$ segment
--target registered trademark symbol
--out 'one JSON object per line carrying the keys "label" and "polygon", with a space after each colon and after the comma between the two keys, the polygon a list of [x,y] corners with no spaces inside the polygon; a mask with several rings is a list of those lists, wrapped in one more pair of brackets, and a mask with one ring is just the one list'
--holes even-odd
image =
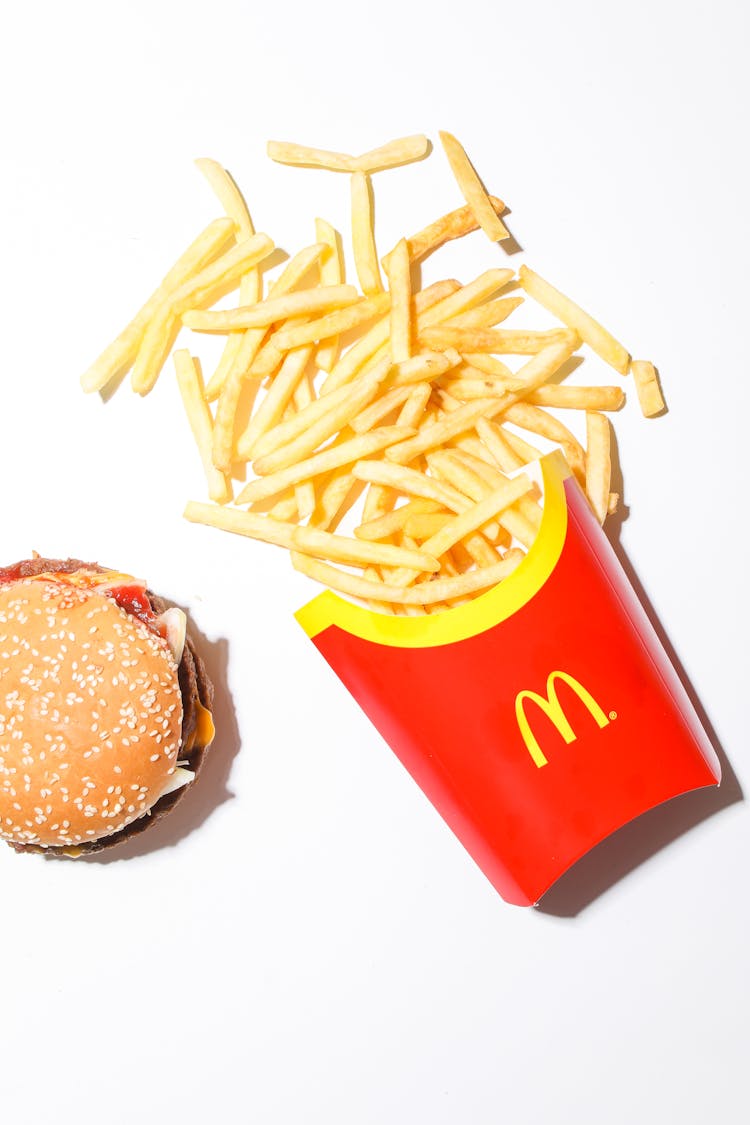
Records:
{"label": "registered trademark symbol", "polygon": [[617,717],[617,712],[613,710],[609,712],[609,719],[614,721]]}

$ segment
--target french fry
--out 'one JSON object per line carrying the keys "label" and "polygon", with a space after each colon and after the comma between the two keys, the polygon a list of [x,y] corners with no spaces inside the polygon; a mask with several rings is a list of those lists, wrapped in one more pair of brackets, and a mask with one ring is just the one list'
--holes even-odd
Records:
{"label": "french fry", "polygon": [[417,498],[409,501],[392,511],[386,513],[355,528],[354,533],[357,538],[372,540],[378,540],[386,538],[400,531],[405,529],[407,522],[412,518],[420,515],[433,514],[441,510],[442,506],[439,502],[424,498]]}
{"label": "french fry", "polygon": [[509,551],[504,558],[494,566],[471,571],[465,574],[447,578],[441,578],[404,588],[367,580],[296,552],[292,553],[292,562],[296,570],[335,590],[362,599],[396,604],[428,606],[487,589],[512,574],[524,557],[521,551]]}
{"label": "french fry", "polygon": [[[467,536],[462,540],[456,543],[452,549],[452,554],[455,559],[460,553],[465,552],[467,559],[465,564],[460,566],[462,572],[469,569],[471,562],[482,568],[495,565],[501,556],[480,531]],[[502,539],[503,545],[510,546],[510,535],[502,530]]]}
{"label": "french fry", "polygon": [[524,301],[522,297],[508,297],[492,300],[450,318],[446,322],[446,326],[466,328],[485,328],[492,327],[506,320]]}
{"label": "french fry", "polygon": [[585,481],[586,493],[596,516],[602,524],[608,512],[610,494],[611,466],[610,443],[610,424],[606,415],[594,412],[587,412],[586,418],[587,428],[587,439]]}
{"label": "french fry", "polygon": [[302,522],[309,519],[315,510],[316,504],[315,484],[312,480],[308,480],[295,485],[295,497],[299,519]]}
{"label": "french fry", "polygon": [[273,323],[294,317],[305,316],[324,311],[343,308],[363,301],[354,286],[340,285],[306,289],[274,298],[270,297],[252,306],[225,310],[209,311],[197,309],[184,312],[182,316],[183,324],[194,331],[223,333],[241,331],[251,328],[269,326]]}
{"label": "french fry", "polygon": [[365,433],[380,423],[405,402],[412,392],[412,388],[407,385],[391,388],[353,418],[349,424],[355,433]]}
{"label": "french fry", "polygon": [[494,356],[488,354],[478,353],[463,353],[463,359],[474,368],[489,376],[510,379],[514,378],[513,374],[508,366]]}
{"label": "french fry", "polygon": [[[437,450],[427,455],[426,460],[431,467],[435,466],[438,473],[444,462],[459,463],[468,467],[478,476],[492,487],[498,487],[507,480],[506,476],[495,464],[466,448],[455,447]],[[482,498],[482,493],[475,495],[471,489],[465,490],[473,499],[478,500]]]}
{"label": "french fry", "polygon": [[460,287],[429,308],[418,312],[416,320],[419,333],[426,328],[437,325],[452,323],[457,316],[464,315],[478,306],[482,306],[487,300],[513,280],[514,274],[512,270],[494,268],[484,272],[468,284]]}
{"label": "french fry", "polygon": [[[352,392],[348,384],[328,396],[319,397],[302,409],[293,417],[280,423],[257,440],[251,451],[246,434],[241,439],[238,450],[242,459],[250,459],[251,454],[260,457],[289,444],[301,435],[307,432],[311,426],[340,405],[348,402]],[[381,365],[366,376],[362,376],[359,385],[366,381],[380,384],[387,376],[390,361],[384,360]]]}
{"label": "french fry", "polygon": [[323,240],[305,247],[287,261],[281,275],[270,285],[268,297],[274,300],[295,290],[314,268],[319,267],[322,271],[330,257],[330,248],[327,241]]}
{"label": "french fry", "polygon": [[[507,481],[461,513],[457,515],[423,544],[421,550],[439,560],[456,544],[488,522],[496,518],[531,489],[532,483],[528,477],[522,475],[512,481]],[[408,584],[412,579],[408,570],[405,568],[390,579],[392,584],[398,586]]]}
{"label": "french fry", "polygon": [[502,471],[508,473],[516,470],[526,463],[516,452],[506,439],[506,434],[502,427],[487,419],[479,419],[476,428],[478,434]]}
{"label": "french fry", "polygon": [[393,387],[413,386],[423,382],[433,382],[459,362],[460,358],[459,354],[449,349],[445,352],[424,352],[410,359],[394,365],[388,378],[388,384]]}
{"label": "french fry", "polygon": [[535,406],[583,410],[614,411],[621,409],[625,402],[625,392],[618,386],[579,386],[547,385],[531,392],[526,396],[525,401]]}
{"label": "french fry", "polygon": [[388,486],[371,483],[367,487],[363,508],[362,521],[366,523],[373,521],[390,512],[396,503],[398,498],[397,492]]}
{"label": "french fry", "polygon": [[[433,455],[433,463],[439,467],[440,475],[454,487],[475,502],[481,501],[497,482],[488,483],[479,473],[476,467],[470,468],[456,457],[451,457],[450,453],[441,453],[439,462]],[[532,523],[515,507],[510,507],[502,512],[495,521],[485,524],[482,530],[493,542],[496,537],[492,524],[496,523],[526,547],[530,547],[536,535],[536,526]],[[460,511],[464,511],[468,505],[466,501]]]}
{"label": "french fry", "polygon": [[269,256],[275,247],[267,235],[257,234],[237,244],[215,261],[206,266],[169,294],[154,313],[144,334],[131,374],[131,389],[142,395],[148,394],[153,388],[178,330],[180,317],[188,308],[210,303],[221,295],[228,287],[238,282],[243,273]]}
{"label": "french fry", "polygon": [[352,464],[406,438],[410,432],[407,427],[383,427],[364,435],[359,435],[340,444],[323,450],[289,467],[252,481],[244,488],[236,500],[237,504],[249,503],[272,496],[301,481],[312,478],[347,464]]}
{"label": "french fry", "polygon": [[436,512],[424,512],[410,515],[403,524],[403,529],[406,534],[417,542],[423,541],[433,536],[454,519],[453,515],[448,512]]}
{"label": "french fry", "polygon": [[362,483],[353,479],[349,489],[334,512],[326,530],[335,531],[351,509],[359,500],[366,486]]}
{"label": "french fry", "polygon": [[352,565],[405,566],[432,573],[436,572],[441,568],[436,558],[421,550],[413,549],[405,549],[394,545],[357,539],[334,535],[326,531],[304,527],[293,529],[292,540],[297,549],[321,559],[343,562]]}
{"label": "french fry", "polygon": [[390,487],[397,491],[409,496],[433,500],[443,507],[456,512],[462,511],[466,505],[466,499],[458,490],[414,469],[384,461],[370,461],[362,459],[355,463],[352,472],[357,479]]}
{"label": "french fry", "polygon": [[[457,564],[451,551],[449,550],[443,554],[441,561],[440,574],[446,576],[458,576],[461,572]],[[410,582],[408,575],[415,572],[409,572],[403,570],[391,575],[388,579],[389,582],[400,585],[408,585]],[[400,582],[396,580],[400,578]]]}
{"label": "french fry", "polygon": [[462,328],[442,325],[418,328],[419,343],[440,350],[451,346],[462,353],[489,352],[496,354],[525,355],[535,355],[544,348],[557,343],[565,343],[572,338],[567,330],[554,330],[546,331]]}
{"label": "french fry", "polygon": [[355,171],[351,178],[351,212],[352,240],[356,272],[363,292],[368,297],[383,291],[374,238],[371,186],[369,179],[364,173]]}
{"label": "french fry", "polygon": [[[491,488],[499,488],[507,478],[504,473],[468,451],[458,450],[449,451],[447,455],[460,460],[466,465]],[[542,517],[542,511],[537,499],[537,488],[535,484],[530,492],[521,497],[513,506],[517,509],[532,526],[535,532],[540,528]],[[492,535],[492,541],[497,542],[496,538]]]}
{"label": "french fry", "polygon": [[469,432],[452,439],[448,445],[448,451],[460,451],[468,453],[476,459],[481,460],[492,467],[496,467],[496,463],[491,454],[480,439],[476,435],[476,428],[473,433]]}
{"label": "french fry", "polygon": [[273,427],[282,419],[286,406],[291,400],[297,386],[304,376],[305,370],[312,353],[312,346],[307,346],[287,353],[279,371],[260,406],[251,419],[243,437],[243,447],[252,458],[257,439]]}
{"label": "french fry", "polygon": [[447,389],[447,383],[453,379],[466,380],[470,382],[486,383],[489,388],[495,389],[500,388],[510,391],[525,391],[523,384],[509,370],[507,375],[489,374],[480,368],[467,361],[466,357],[461,357],[461,362],[456,365],[456,369],[440,382]]}
{"label": "french fry", "polygon": [[292,399],[295,412],[298,412],[310,406],[316,399],[314,384],[311,371],[307,370],[304,374],[302,379],[298,382],[295,388]]}
{"label": "french fry", "polygon": [[[320,270],[321,283],[325,285],[337,285],[345,282],[345,267],[340,235],[331,224],[320,218],[315,219],[315,234],[317,243],[323,243],[330,247],[330,253],[322,260]],[[338,337],[332,337],[320,345],[316,353],[316,363],[321,370],[328,372],[332,371],[340,352],[340,342]]]}
{"label": "french fry", "polygon": [[390,349],[393,362],[399,363],[409,359],[412,353],[411,342],[411,287],[409,255],[406,240],[402,239],[397,245],[390,259],[387,271],[390,299]]}
{"label": "french fry", "polygon": [[180,316],[190,308],[201,308],[221,296],[227,289],[237,286],[242,275],[270,256],[274,249],[274,244],[266,234],[256,234],[236,244],[220,257],[203,268],[200,272],[189,278],[168,297],[167,303],[174,314]]}
{"label": "french fry", "polygon": [[[214,372],[205,389],[206,402],[212,402],[218,399],[229,375],[238,360],[243,341],[243,335],[239,333],[232,333],[227,338],[222,354]],[[241,278],[239,294],[239,305],[253,305],[260,299],[260,277],[258,269],[253,269]]]}
{"label": "french fry", "polygon": [[459,400],[450,395],[450,393],[441,386],[435,387],[435,398],[440,404],[440,415],[444,416],[447,414],[453,413],[459,409],[462,405]]}
{"label": "french fry", "polygon": [[[524,385],[523,391],[511,392],[496,399],[488,399],[466,404],[461,408],[463,416],[456,410],[453,416],[445,420],[443,432],[449,437],[457,437],[462,431],[457,422],[466,418],[475,420],[463,428],[470,429],[480,417],[492,418],[500,413],[530,391],[546,383],[567,360],[578,345],[578,338],[575,333],[570,333],[565,341],[549,345],[532,358],[526,361],[516,374],[516,380]],[[440,443],[443,436],[439,433],[428,438],[428,444],[414,452],[417,447],[413,445],[393,454],[392,458],[414,455]],[[420,447],[424,441],[425,433],[424,428],[420,433]],[[438,436],[438,441],[430,445],[431,437]],[[478,407],[483,401],[487,409],[483,410]]]}
{"label": "french fry", "polygon": [[292,441],[256,459],[253,463],[253,468],[257,475],[262,476],[277,472],[306,457],[325,441],[344,428],[377,394],[378,387],[387,373],[390,365],[387,360],[375,371],[368,376],[364,376],[346,399],[332,408]]}
{"label": "french fry", "polygon": [[[297,504],[299,522],[305,522],[311,518],[315,510],[317,501],[315,483],[312,479],[298,483],[294,488],[295,497]],[[305,370],[294,388],[291,401],[287,406],[286,412],[292,416],[311,404],[315,398],[313,385],[308,371]]]}
{"label": "french fry", "polygon": [[461,144],[451,133],[441,131],[439,135],[450,166],[461,192],[474,213],[478,223],[490,239],[495,242],[509,237],[509,232],[497,214],[481,181]]}
{"label": "french fry", "polygon": [[[349,348],[323,383],[320,389],[321,397],[329,394],[350,382],[377,353],[381,349],[385,349],[388,340],[389,318],[386,316],[369,330],[363,337]],[[433,285],[414,295],[414,314],[417,315],[449,294],[460,288],[459,282],[448,280]]]}
{"label": "french fry", "polygon": [[255,231],[246,202],[238,186],[229,172],[215,160],[208,158],[197,158],[194,163],[205,178],[229,217],[235,224],[238,242],[251,238]]}
{"label": "french fry", "polygon": [[286,327],[277,331],[272,338],[273,344],[282,351],[301,346],[305,344],[328,340],[383,315],[388,309],[389,303],[388,294],[381,293],[340,308],[317,319],[295,327]]}
{"label": "french fry", "polygon": [[322,168],[330,171],[345,172],[352,172],[356,170],[356,158],[349,155],[297,144],[291,142],[269,141],[267,145],[267,155],[276,162],[296,166]]}
{"label": "french fry", "polygon": [[[391,605],[384,605],[378,602],[364,602],[370,609],[377,612],[383,612],[384,609],[395,615],[399,615],[403,612],[402,607]],[[362,578],[369,581],[377,582],[381,581],[381,574],[376,566],[371,566],[364,569],[362,574]]]}
{"label": "french fry", "polygon": [[292,532],[297,529],[294,525],[278,519],[239,510],[235,508],[223,507],[192,501],[188,501],[182,515],[190,522],[198,523],[255,539],[289,549],[293,548]]}
{"label": "french fry", "polygon": [[[215,160],[208,158],[195,159],[195,165],[203,175],[227,214],[234,222],[236,229],[236,241],[240,242],[251,237],[256,232],[245,200],[236,182],[228,171]],[[214,402],[217,398],[241,348],[241,338],[233,334],[227,339],[222,354],[213,375],[206,385],[204,394],[207,402]],[[261,282],[259,270],[255,267],[242,277],[240,284],[239,305],[251,305],[257,303],[261,293]]]}
{"label": "french fry", "polygon": [[583,450],[577,439],[567,427],[557,419],[547,413],[543,408],[520,401],[511,405],[504,413],[504,421],[510,422],[530,432],[535,433],[561,445],[583,463]]}
{"label": "french fry", "polygon": [[355,343],[349,348],[323,382],[320,388],[320,397],[324,398],[346,386],[371,364],[381,360],[388,352],[387,348],[389,323],[389,316],[385,315],[378,321]]}
{"label": "french fry", "polygon": [[410,427],[417,427],[422,417],[431,393],[430,386],[424,383],[413,386],[407,399],[402,408],[397,420],[397,424]]}
{"label": "french fry", "polygon": [[[481,565],[467,547],[468,537],[466,541],[457,542],[444,557],[451,559],[457,573],[464,573],[472,568],[474,564]],[[493,565],[499,561],[500,557],[496,551],[485,541],[481,535],[477,535],[477,539],[484,542],[487,549],[490,553],[486,565]],[[455,604],[454,600],[451,604]]]}
{"label": "french fry", "polygon": [[444,443],[451,438],[473,427],[480,417],[491,417],[503,411],[508,404],[506,400],[509,395],[494,399],[487,398],[462,405],[450,415],[430,426],[423,426],[417,435],[389,449],[386,455],[389,461],[400,464],[407,464],[420,455]]}
{"label": "french fry", "polygon": [[644,416],[648,418],[656,416],[662,413],[667,409],[660,387],[658,374],[653,364],[648,361],[634,360],[631,364],[631,370],[634,380],[641,410]]}
{"label": "french fry", "polygon": [[[224,381],[217,406],[214,428],[213,455],[214,465],[228,469],[234,456],[234,435],[237,411],[243,387],[251,377],[250,373],[266,336],[267,328],[247,329],[243,334],[233,334],[241,341],[236,355]],[[312,268],[317,265],[326,247],[322,242],[302,249],[287,262],[283,271],[269,289],[269,297],[275,299],[291,291],[305,279]],[[237,459],[242,460],[241,437],[238,441]]]}
{"label": "french fry", "polygon": [[100,391],[120,373],[129,369],[135,360],[147,329],[154,315],[175,290],[179,289],[186,281],[199,272],[217,256],[234,236],[234,222],[228,218],[216,219],[204,229],[172,266],[150,297],[120,334],[112,341],[79,380],[85,393]]}
{"label": "french fry", "polygon": [[[413,568],[393,567],[382,566],[379,571],[383,582],[405,586],[414,581],[428,580],[435,576]],[[459,572],[452,564],[450,553],[446,553],[439,561],[438,576],[455,575]],[[401,547],[408,549],[417,549],[418,545],[403,529],[397,537]]]}
{"label": "french fry", "polygon": [[356,489],[360,491],[364,486],[353,477],[349,465],[334,471],[321,490],[317,505],[310,519],[310,524],[323,530],[332,530],[337,524],[339,515],[350,493]]}
{"label": "french fry", "polygon": [[[296,254],[287,262],[283,271],[270,287],[268,295],[269,300],[277,301],[293,291],[306,279],[311,270],[324,264],[329,249],[325,243],[318,243],[304,248]],[[283,361],[283,354],[275,345],[271,339],[266,339],[268,327],[245,329],[244,336],[248,341],[248,351],[252,351],[252,375],[262,378],[276,371]],[[246,372],[249,368],[249,363],[240,351],[237,362]],[[289,326],[306,322],[307,318],[303,316],[286,321]],[[250,341],[259,341],[262,346],[258,348],[251,346]],[[230,337],[239,335],[233,332]]]}
{"label": "french fry", "polygon": [[265,329],[249,330],[240,337],[240,344],[220,392],[215,415],[213,435],[213,464],[221,470],[229,472],[234,453],[234,434],[237,411],[241,395],[256,355],[265,334]]}
{"label": "french fry", "polygon": [[[466,205],[442,216],[414,235],[407,239],[410,259],[413,264],[418,262],[446,243],[463,237],[479,228],[479,224],[472,208]],[[504,202],[496,197],[488,196],[496,215],[501,215],[506,208]],[[386,269],[391,251],[381,262]]]}
{"label": "french fry", "polygon": [[[424,415],[424,411],[431,394],[431,389],[425,382],[413,387],[397,418],[397,425],[416,427]],[[392,508],[396,498],[396,492],[387,486],[371,483],[368,487],[362,518],[363,522],[372,521],[385,514]],[[410,360],[400,366],[401,374],[405,374],[405,368],[417,369],[415,360]]]}
{"label": "french fry", "polygon": [[189,521],[217,528],[323,559],[363,566],[370,565],[407,566],[432,573],[440,569],[438,560],[421,550],[407,550],[394,545],[352,539],[316,529],[300,526],[252,513],[189,501],[183,514]]}
{"label": "french fry", "polygon": [[[287,352],[278,348],[275,343],[274,335],[267,334],[274,329],[265,326],[256,330],[264,333],[264,340],[253,361],[252,367],[249,374],[261,380],[266,380],[270,383],[282,365]],[[308,317],[300,316],[288,320],[283,323],[289,327],[297,327],[308,322]]]}
{"label": "french fry", "polygon": [[[558,444],[562,451],[567,462],[582,486],[585,484],[585,453],[580,443],[563,424],[548,416],[545,422],[538,422],[527,413],[526,409],[527,403],[519,403],[520,410],[516,412],[514,407],[506,413],[504,419],[517,425],[533,433],[537,433]],[[529,410],[537,410],[541,408],[529,407]],[[551,433],[558,433],[558,437],[552,437]],[[525,418],[524,423],[519,420]],[[563,437],[566,432],[569,436]]]}
{"label": "french fry", "polygon": [[201,458],[208,487],[208,494],[210,499],[220,504],[226,503],[232,499],[231,483],[227,475],[216,469],[211,457],[213,423],[210,411],[203,394],[203,385],[198,366],[188,350],[177,350],[173,355],[178,385],[190,426]]}
{"label": "french fry", "polygon": [[296,490],[289,496],[278,500],[268,512],[268,518],[278,520],[284,522],[290,522],[297,519],[299,515]]}
{"label": "french fry", "polygon": [[413,135],[391,141],[386,144],[354,158],[354,170],[367,174],[392,168],[423,159],[430,152],[430,143],[427,137],[423,135]]}
{"label": "french fry", "polygon": [[630,358],[627,351],[603,326],[571,300],[525,265],[519,270],[519,281],[523,289],[539,303],[580,336],[597,354],[621,374],[627,374]]}
{"label": "french fry", "polygon": [[[467,473],[464,458],[470,456],[461,450],[439,450],[429,454],[426,459],[431,473],[439,479],[457,490],[465,499],[456,510],[460,515],[470,507],[469,500],[479,502],[492,488],[505,483],[505,479],[498,474],[489,487],[484,482],[484,477],[474,469]],[[491,518],[482,528],[482,533],[494,543],[501,534],[499,522]],[[483,464],[480,460],[473,458],[471,464]]]}
{"label": "french fry", "polygon": [[542,455],[541,451],[514,432],[510,430],[505,426],[501,426],[502,433],[505,440],[520,459],[522,464],[526,464],[539,459]]}
{"label": "french fry", "polygon": [[457,378],[441,382],[442,388],[454,398],[463,402],[494,396],[498,396],[520,388],[517,381],[498,380],[494,381],[488,378],[483,379]]}

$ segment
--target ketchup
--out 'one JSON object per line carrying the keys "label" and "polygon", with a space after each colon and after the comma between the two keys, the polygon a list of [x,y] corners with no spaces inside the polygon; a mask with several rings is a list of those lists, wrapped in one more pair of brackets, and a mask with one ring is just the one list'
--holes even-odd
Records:
{"label": "ketchup", "polygon": [[122,609],[141,620],[155,631],[159,631],[155,624],[156,617],[145,590],[141,586],[131,585],[109,588],[101,591],[114,600]]}
{"label": "ketchup", "polygon": [[21,578],[21,563],[12,566],[0,568],[0,585],[8,584],[17,581]]}

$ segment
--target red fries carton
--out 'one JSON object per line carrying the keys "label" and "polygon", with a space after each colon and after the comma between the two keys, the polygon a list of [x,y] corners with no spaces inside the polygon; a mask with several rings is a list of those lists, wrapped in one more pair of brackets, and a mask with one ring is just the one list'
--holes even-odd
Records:
{"label": "red fries carton", "polygon": [[308,635],[500,894],[510,903],[530,906],[583,854],[629,820],[677,794],[720,782],[720,764],[686,692],[609,543],[563,458],[553,453],[540,461],[545,508],[538,536],[518,569],[498,586],[467,603],[433,616],[401,617],[371,612],[326,591],[302,608],[296,615]]}

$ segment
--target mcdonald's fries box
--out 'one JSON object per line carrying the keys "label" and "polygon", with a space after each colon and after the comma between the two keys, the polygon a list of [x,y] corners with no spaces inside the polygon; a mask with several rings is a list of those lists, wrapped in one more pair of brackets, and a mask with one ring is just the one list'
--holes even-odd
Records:
{"label": "mcdonald's fries box", "polygon": [[652,807],[687,791],[720,783],[720,764],[687,694],[616,555],[562,457],[552,453],[537,464],[544,509],[540,530],[525,559],[504,582],[473,600],[432,616],[396,617],[370,611],[325,591],[295,615],[309,637],[501,896],[509,903],[530,906],[579,858],[615,830]]}

